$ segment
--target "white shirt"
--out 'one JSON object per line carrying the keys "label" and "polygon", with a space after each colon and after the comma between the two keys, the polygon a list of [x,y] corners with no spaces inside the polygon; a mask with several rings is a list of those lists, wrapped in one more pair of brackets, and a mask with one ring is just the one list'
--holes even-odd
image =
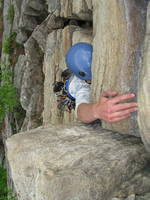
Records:
{"label": "white shirt", "polygon": [[85,80],[82,80],[78,78],[78,77],[74,75],[69,85],[69,93],[75,98],[76,108],[76,110],[78,106],[82,103],[90,103],[91,101],[90,95],[91,93],[91,89],[90,84],[86,83]]}

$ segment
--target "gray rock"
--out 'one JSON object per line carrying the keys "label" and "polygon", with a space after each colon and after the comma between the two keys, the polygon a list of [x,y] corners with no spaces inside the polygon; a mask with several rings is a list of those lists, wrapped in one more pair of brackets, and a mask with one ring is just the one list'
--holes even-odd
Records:
{"label": "gray rock", "polygon": [[[33,200],[68,200],[72,199],[89,200],[110,200],[120,190],[120,186],[124,184],[125,181],[131,181],[135,175],[142,171],[147,167],[150,157],[150,156],[145,150],[143,145],[139,139],[135,137],[124,136],[116,133],[98,128],[93,128],[77,124],[73,126],[56,126],[50,125],[47,127],[43,127],[27,132],[17,134],[7,140],[7,155],[9,162],[15,187],[20,200],[24,200],[28,199]],[[136,183],[138,188],[139,178]],[[148,184],[150,188],[150,178]]]}
{"label": "gray rock", "polygon": [[19,31],[16,38],[16,42],[20,44],[23,44],[27,41],[28,37],[27,33],[25,31],[21,30],[19,30]]}
{"label": "gray rock", "polygon": [[23,75],[24,73],[27,60],[25,59],[27,59],[25,55],[20,55],[18,59],[18,61],[16,65],[15,64],[14,73],[14,83],[15,87],[19,90],[18,91],[20,95],[21,90]]}
{"label": "gray rock", "polygon": [[46,43],[48,34],[52,32],[52,31],[56,29],[60,29],[64,27],[64,20],[55,16],[56,15],[50,14],[40,25],[35,28],[32,34],[32,36],[37,42],[44,54],[45,53],[46,53],[45,49],[46,47]]}
{"label": "gray rock", "polygon": [[54,1],[52,0],[45,0],[47,1],[48,9],[49,13],[53,13],[57,11],[56,10],[60,9],[60,4],[59,0]]}
{"label": "gray rock", "polygon": [[42,119],[43,103],[43,83],[44,85],[43,78],[42,66],[43,60],[43,54],[40,48],[35,40],[31,37],[28,40],[25,45],[26,64],[24,67],[24,72],[22,80],[21,91],[20,98],[21,104],[24,110],[26,110],[26,118],[27,118],[29,123],[28,123],[27,127],[23,126],[24,130],[37,127],[38,126],[42,123]]}
{"label": "gray rock", "polygon": [[[115,90],[120,94],[132,92],[137,94],[137,84],[138,74],[140,67],[141,46],[142,46],[144,40],[145,28],[145,21],[146,5],[143,0],[135,1],[137,0],[129,1],[131,0],[121,1],[105,1],[101,0],[99,1],[94,1],[93,13],[94,31],[95,34],[94,41],[93,68],[92,69],[93,73],[92,90],[94,100],[98,100],[100,95],[103,91],[110,90]],[[120,133],[129,134],[140,136],[137,122],[136,113],[133,113],[131,117],[125,120],[115,123],[107,123],[104,121],[102,121],[102,125],[104,128],[120,132]]]}
{"label": "gray rock", "polygon": [[[120,186],[120,191],[114,196],[124,197],[124,198],[128,196],[130,196],[130,194],[140,194],[145,193],[150,190],[149,184],[148,183],[150,179],[149,166],[148,164],[147,168],[146,168],[142,171],[137,174],[129,181],[124,181],[124,184]],[[143,175],[144,172],[144,177]],[[124,194],[123,196],[121,195]],[[140,160],[139,161],[140,163]]]}
{"label": "gray rock", "polygon": [[44,1],[39,0],[35,1],[35,0],[28,1],[30,0],[23,0],[21,5],[20,12],[20,17],[19,24],[18,28],[24,31],[30,31],[32,32],[36,26],[42,22],[47,16],[48,14],[46,6],[46,4],[42,2]]}
{"label": "gray rock", "polygon": [[116,198],[112,198],[112,200],[123,200],[119,198],[114,197]]}
{"label": "gray rock", "polygon": [[150,115],[150,110],[149,108],[150,104],[149,100],[150,96],[150,92],[149,85],[150,81],[149,77],[150,71],[149,65],[150,61],[150,3],[149,3],[147,11],[147,22],[145,40],[143,52],[142,69],[141,69],[139,85],[139,91],[138,100],[140,107],[139,105],[138,120],[139,126],[142,139],[145,145],[147,150],[150,152],[150,133],[149,135],[150,127],[150,121],[149,123]]}
{"label": "gray rock", "polygon": [[19,32],[18,28],[19,22],[21,15],[21,5],[23,1],[24,0],[15,0],[14,2],[13,0],[14,12],[14,18],[13,25],[12,29],[14,29],[11,31],[18,33]]}
{"label": "gray rock", "polygon": [[135,194],[130,194],[132,195],[128,196],[129,197],[124,200],[135,200]]}
{"label": "gray rock", "polygon": [[150,193],[145,193],[147,194],[144,194],[140,196],[141,195],[136,196],[136,200],[149,200],[150,198]]}
{"label": "gray rock", "polygon": [[38,23],[35,17],[26,15],[22,15],[19,22],[19,29],[27,30],[28,31],[33,31],[34,29],[38,24]]}
{"label": "gray rock", "polygon": [[12,26],[8,21],[8,10],[11,4],[11,1],[10,0],[6,0],[4,1],[3,10],[3,41],[7,36],[8,38],[8,36],[10,33]]}
{"label": "gray rock", "polygon": [[66,0],[57,0],[55,1],[51,0],[47,0],[48,8],[49,13],[55,13],[56,16],[60,16],[66,18],[77,19],[88,20],[92,21],[92,0],[70,0],[72,1]]}
{"label": "gray rock", "polygon": [[[32,8],[34,12],[35,11],[39,11],[37,13],[39,16],[40,12],[43,12],[46,7],[43,1],[41,0],[36,1],[38,0],[27,0],[26,4],[27,6],[26,7],[26,11],[24,12],[28,12],[27,10],[28,8]],[[29,12],[29,15],[31,14],[32,16],[32,13]]]}
{"label": "gray rock", "polygon": [[50,17],[49,18],[47,26],[49,33],[56,29],[60,29],[64,28],[64,22],[65,20],[64,19],[60,17],[56,17],[56,16],[52,14],[48,16]]}

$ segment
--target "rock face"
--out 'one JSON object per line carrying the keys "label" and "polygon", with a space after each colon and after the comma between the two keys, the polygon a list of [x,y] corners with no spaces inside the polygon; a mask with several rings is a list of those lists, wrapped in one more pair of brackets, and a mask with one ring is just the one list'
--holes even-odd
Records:
{"label": "rock face", "polygon": [[[140,138],[129,136],[130,135],[143,136],[141,138],[149,151],[149,133],[150,129],[149,124],[149,65],[149,14],[150,4],[148,8],[147,21],[147,31],[146,28],[146,13],[148,0],[115,0],[111,1],[97,0],[48,0],[44,1],[40,0],[4,0],[3,17],[3,41],[13,32],[17,32],[16,41],[22,46],[22,50],[17,54],[11,55],[11,59],[17,61],[12,63],[13,80],[18,92],[21,108],[24,112],[21,127],[13,131],[12,125],[15,121],[13,115],[7,115],[5,122],[5,138],[12,137],[7,140],[7,155],[10,168],[10,177],[13,181],[19,200],[110,200],[114,197],[123,197],[132,194],[141,194],[150,190],[149,165],[150,156],[145,150]],[[99,98],[101,92],[105,90],[115,90],[120,94],[130,92],[139,93],[138,97],[139,105],[139,114],[138,119],[140,131],[139,132],[136,113],[132,115],[131,118],[115,124],[102,123],[103,130],[98,123],[96,127],[93,125],[85,126],[75,123],[76,119],[74,110],[70,113],[62,110],[58,110],[56,97],[53,91],[53,83],[60,80],[61,72],[66,69],[65,56],[67,51],[70,46],[81,41],[93,44],[94,51],[93,56],[92,70],[93,74],[92,85],[92,92],[93,102]],[[13,5],[14,7],[14,19],[11,25],[8,19],[8,10]],[[5,55],[2,50],[1,60],[10,59],[10,55]],[[24,132],[11,137],[11,135],[20,131]],[[143,60],[142,61],[141,57],[144,44]],[[115,131],[129,135],[121,135]],[[139,86],[137,87],[139,76],[140,76]],[[144,42],[145,30],[146,30],[145,44]],[[69,123],[73,125],[66,126]]]}
{"label": "rock face", "polygon": [[[20,97],[21,107],[25,110],[26,114],[21,130],[28,130],[39,126],[39,125],[52,123],[55,124],[72,122],[76,120],[74,110],[70,113],[57,110],[57,101],[53,91],[53,83],[60,80],[60,74],[66,68],[65,61],[65,55],[69,47],[73,44],[80,41],[92,43],[94,48],[93,57],[93,62],[92,66],[93,74],[92,91],[93,101],[98,99],[102,91],[110,89],[116,90],[120,94],[128,92],[133,92],[137,94],[137,84],[140,65],[141,51],[141,47],[143,43],[145,30],[145,16],[147,4],[147,0],[131,1],[109,1],[111,2],[85,0],[59,1],[48,0],[43,4],[40,0],[34,1],[23,0],[22,4],[16,0],[13,3],[15,12],[13,25],[6,28],[5,34],[11,30],[17,32],[16,40],[24,45],[25,52],[24,55],[20,55],[14,68],[15,74],[14,83],[17,87]],[[140,136],[136,116],[134,113],[131,118],[112,125],[105,122],[101,122],[103,127],[111,130],[115,130],[123,133]],[[10,3],[5,1],[5,14],[4,27],[7,27],[7,11]],[[92,26],[93,19],[93,28]]]}
{"label": "rock face", "polygon": [[149,86],[150,80],[150,75],[149,77],[150,71],[149,67],[150,59],[150,19],[150,3],[149,3],[147,11],[147,25],[145,39],[143,55],[143,59],[141,72],[140,77],[139,86],[139,90],[138,101],[140,106],[139,107],[138,119],[140,131],[141,136],[146,147],[149,152],[150,152],[150,125],[149,121],[150,111],[150,100],[149,102],[150,94],[150,90]]}
{"label": "rock face", "polygon": [[26,43],[25,51],[26,55],[27,62],[26,63],[22,81],[23,83],[21,89],[21,104],[25,111],[26,109],[26,118],[23,125],[22,129],[24,130],[34,128],[41,124],[42,119],[41,114],[43,110],[43,79],[44,79],[42,70],[43,54],[40,49],[40,48],[35,40],[31,37],[30,38]]}
{"label": "rock face", "polygon": [[[145,31],[145,17],[147,2],[142,0],[136,1],[137,0],[115,1],[105,1],[101,0],[99,1],[94,1],[94,10],[93,14],[94,26],[94,35],[95,35],[93,44],[94,46],[93,71],[93,99],[98,99],[101,92],[108,90],[115,90],[120,94],[132,92],[137,95],[137,84],[138,76],[140,65],[141,47],[143,43]],[[120,131],[118,132],[139,136],[139,134],[136,116],[134,113],[129,119],[118,122],[113,124],[102,122],[103,127],[111,130]]]}
{"label": "rock face", "polygon": [[129,136],[125,136],[109,131],[104,130],[98,127],[96,128],[76,124],[73,126],[54,126],[50,125],[45,128],[41,127],[33,130],[16,135],[7,140],[7,154],[10,166],[11,166],[11,173],[18,196],[20,200],[68,200],[72,199],[87,200],[109,200],[114,196],[122,196],[134,193],[140,193],[144,191],[149,191],[150,187],[149,171],[144,173],[142,171],[147,169],[150,156],[145,150],[144,147],[139,138]]}
{"label": "rock face", "polygon": [[48,10],[50,13],[54,13],[57,15],[55,16],[60,16],[64,18],[79,19],[84,20],[88,21],[86,20],[92,21],[92,0],[59,0],[55,1],[51,0],[47,0],[48,6]]}
{"label": "rock face", "polygon": [[[67,123],[75,120],[74,112],[70,113],[57,110],[57,101],[53,91],[53,82],[60,80],[60,74],[66,67],[64,60],[66,51],[73,44],[80,41],[84,41],[92,43],[92,2],[90,1],[63,1],[65,2],[58,1],[57,3],[50,1],[44,3],[40,0],[34,1],[23,0],[22,3],[16,0],[12,3],[15,11],[13,24],[6,29],[6,34],[8,37],[11,30],[17,32],[16,41],[24,46],[24,52],[21,52],[14,67],[14,84],[17,88],[20,99],[21,108],[25,111],[25,118],[22,126],[20,130],[27,130],[35,128],[43,124],[51,123]],[[7,15],[10,3],[5,1],[7,9],[5,7],[5,28],[8,24]],[[12,135],[7,133],[6,135]],[[8,126],[9,122],[7,122]]]}
{"label": "rock face", "polygon": [[92,41],[92,31],[87,29],[81,28],[77,26],[74,26],[70,25],[62,29],[56,30],[51,32],[48,36],[46,44],[46,52],[44,60],[44,72],[45,76],[44,89],[44,102],[43,123],[45,124],[49,124],[49,122],[54,123],[66,123],[71,122],[75,120],[75,116],[73,110],[71,113],[65,112],[58,110],[57,105],[57,99],[53,92],[53,83],[56,81],[60,81],[61,79],[61,72],[65,69],[66,69],[65,59],[65,55],[69,47],[74,43],[82,41],[91,43]]}
{"label": "rock face", "polygon": [[37,25],[41,24],[41,23],[47,16],[48,15],[46,3],[42,3],[44,2],[40,0],[31,0],[33,1],[25,0],[20,1],[14,0],[15,12],[16,10],[15,15],[13,28],[15,32],[16,30],[18,34],[17,36],[17,40],[19,43],[23,43],[27,40],[29,36],[36,27]]}

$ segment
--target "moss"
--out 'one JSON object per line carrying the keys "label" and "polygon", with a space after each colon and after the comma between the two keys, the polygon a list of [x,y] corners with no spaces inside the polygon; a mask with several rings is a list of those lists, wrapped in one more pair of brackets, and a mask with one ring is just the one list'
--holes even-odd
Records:
{"label": "moss", "polygon": [[8,9],[7,18],[7,19],[11,25],[13,24],[15,11],[14,10],[14,5],[11,4]]}
{"label": "moss", "polygon": [[16,198],[12,191],[9,189],[8,190],[7,183],[7,176],[6,169],[0,167],[0,200],[16,200]]}
{"label": "moss", "polygon": [[0,178],[1,176],[0,181],[0,199],[2,199],[2,196],[5,200],[7,196],[7,179],[6,170],[2,168],[0,168]]}
{"label": "moss", "polygon": [[16,89],[12,83],[12,74],[11,72],[9,63],[4,62],[2,66],[1,67],[2,71],[0,77],[1,84],[0,87],[0,122],[2,122],[4,118],[6,113],[8,112],[12,112],[15,106],[17,106],[17,96]]}
{"label": "moss", "polygon": [[15,39],[17,34],[14,32],[10,34],[9,37],[6,38],[3,43],[3,51],[5,54],[9,54],[9,55],[13,53],[14,47],[15,45],[16,47],[16,43]]}

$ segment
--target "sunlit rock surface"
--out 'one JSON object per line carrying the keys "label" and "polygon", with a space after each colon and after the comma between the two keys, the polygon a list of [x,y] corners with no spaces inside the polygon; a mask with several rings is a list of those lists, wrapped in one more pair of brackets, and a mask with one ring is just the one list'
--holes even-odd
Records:
{"label": "sunlit rock surface", "polygon": [[[138,75],[140,67],[141,47],[143,43],[145,31],[145,17],[146,11],[147,1],[139,0],[140,1],[132,0],[128,0],[124,1],[120,0],[108,1],[98,0],[100,1],[94,1],[94,10],[93,14],[94,28],[94,39],[93,46],[94,44],[93,73],[93,91],[93,98],[98,100],[99,96],[102,91],[111,90],[115,90],[120,94],[132,92],[137,95],[137,85]],[[111,124],[111,123],[102,122],[103,127],[111,130],[120,131],[118,132],[140,136],[137,123],[136,114],[132,114],[132,115],[129,119],[119,122]]]}
{"label": "sunlit rock surface", "polygon": [[138,119],[140,131],[141,136],[143,141],[145,145],[147,150],[150,152],[150,86],[149,88],[150,84],[150,3],[149,3],[147,11],[147,25],[146,30],[144,47],[143,54],[142,67],[140,75],[139,88],[139,94],[138,98],[139,106]]}
{"label": "sunlit rock surface", "polygon": [[145,151],[144,147],[139,138],[128,136],[124,136],[114,132],[103,130],[98,127],[93,128],[89,126],[86,127],[75,123],[74,127],[70,126],[54,126],[50,125],[45,128],[41,127],[28,132],[21,133],[14,136],[7,140],[7,154],[10,166],[11,166],[11,173],[18,196],[20,200],[68,200],[72,199],[87,200],[99,200],[110,199],[114,196],[120,195],[124,196],[133,193],[139,193],[150,190],[150,179],[147,171],[150,155]]}

